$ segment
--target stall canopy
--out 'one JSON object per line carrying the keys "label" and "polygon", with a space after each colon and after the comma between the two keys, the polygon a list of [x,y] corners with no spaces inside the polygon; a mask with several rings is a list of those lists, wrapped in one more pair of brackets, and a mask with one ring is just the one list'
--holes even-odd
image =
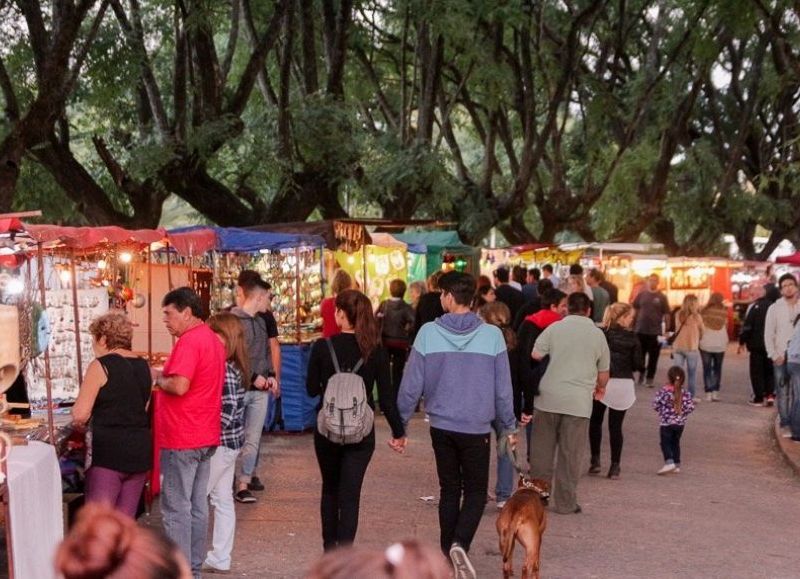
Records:
{"label": "stall canopy", "polygon": [[777,257],[775,261],[778,263],[782,263],[787,264],[800,266],[800,252],[789,255],[781,256]]}
{"label": "stall canopy", "polygon": [[392,234],[395,238],[407,244],[409,253],[425,256],[411,260],[411,271],[408,279],[421,280],[442,267],[443,259],[443,253],[448,252],[457,253],[471,256],[480,251],[463,243],[459,237],[457,231],[426,231]]}
{"label": "stall canopy", "polygon": [[249,227],[244,230],[274,233],[286,233],[318,236],[323,238],[327,249],[344,251],[350,253],[360,250],[363,245],[371,243],[371,238],[364,225],[354,222],[334,220],[312,222],[294,222],[278,224],[267,224]]}
{"label": "stall canopy", "polygon": [[105,244],[123,244],[127,243],[145,245],[162,241],[166,235],[164,229],[151,229],[129,230],[114,226],[82,227],[73,227],[53,225],[44,225],[24,224],[24,229],[32,239],[48,247],[63,247],[77,249],[86,249]]}
{"label": "stall canopy", "polygon": [[324,244],[323,238],[317,235],[303,233],[299,234],[256,231],[236,228],[228,228],[201,226],[194,226],[172,230],[168,234],[169,243],[180,253],[188,255],[197,255],[212,249],[225,252],[252,252],[262,250],[277,250],[307,246],[318,247]]}
{"label": "stall canopy", "polygon": [[414,232],[393,234],[393,237],[407,244],[409,252],[416,253],[439,253],[442,251],[469,251],[473,249],[472,247],[464,244],[460,239],[457,231],[425,231],[423,232]]}

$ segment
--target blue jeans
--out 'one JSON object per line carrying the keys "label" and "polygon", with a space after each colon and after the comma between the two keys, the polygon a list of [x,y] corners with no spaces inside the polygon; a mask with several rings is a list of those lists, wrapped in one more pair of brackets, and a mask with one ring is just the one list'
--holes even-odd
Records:
{"label": "blue jeans", "polygon": [[785,363],[781,365],[773,364],[773,373],[775,384],[775,394],[779,417],[779,423],[781,427],[789,426],[790,422],[791,403],[791,390],[788,383],[789,379],[787,364]]}
{"label": "blue jeans", "polygon": [[720,391],[721,373],[722,364],[724,356],[724,352],[709,352],[700,350],[703,365],[705,392]]}
{"label": "blue jeans", "polygon": [[[515,471],[513,463],[508,454],[498,454],[497,461],[497,479],[495,489],[496,501],[499,502],[508,500],[514,491]],[[497,422],[493,422],[493,426],[498,439],[501,435],[501,431]]]}
{"label": "blue jeans", "polygon": [[665,463],[680,466],[681,462],[681,457],[680,440],[685,426],[675,425],[666,426],[662,425],[660,428],[660,444]]}
{"label": "blue jeans", "polygon": [[179,549],[191,564],[193,575],[199,579],[206,552],[206,539],[208,524],[208,486],[211,456],[215,453],[217,447],[201,447],[203,448],[180,450],[162,449],[160,455],[160,466],[163,479],[160,503],[164,533],[174,541]]}
{"label": "blue jeans", "polygon": [[249,484],[254,474],[258,459],[261,438],[265,423],[268,407],[269,394],[265,391],[252,388],[245,393],[245,408],[244,412],[245,422],[245,441],[240,454],[239,465],[237,471],[237,479],[239,483]]}
{"label": "blue jeans", "polygon": [[676,350],[673,353],[673,358],[676,365],[686,369],[688,389],[693,399],[696,394],[696,371],[700,357],[700,353],[698,351]]}
{"label": "blue jeans", "polygon": [[800,363],[787,363],[786,366],[788,371],[790,388],[792,399],[790,416],[789,416],[792,435],[793,438],[800,439]]}

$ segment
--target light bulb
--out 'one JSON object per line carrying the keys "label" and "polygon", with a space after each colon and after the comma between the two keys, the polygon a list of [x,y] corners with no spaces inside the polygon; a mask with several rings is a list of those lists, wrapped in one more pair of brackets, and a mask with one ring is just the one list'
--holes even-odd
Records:
{"label": "light bulb", "polygon": [[21,294],[24,289],[24,282],[19,278],[12,278],[8,283],[6,287],[6,292],[11,295]]}
{"label": "light bulb", "polygon": [[129,252],[124,252],[119,255],[119,261],[123,263],[130,263],[132,260],[132,254]]}
{"label": "light bulb", "polygon": [[98,261],[97,266],[98,269],[102,270],[106,269],[107,265],[107,262],[103,259],[102,259]]}
{"label": "light bulb", "polygon": [[71,279],[71,273],[67,270],[62,270],[59,275],[61,281],[65,283],[68,283]]}
{"label": "light bulb", "polygon": [[351,265],[355,263],[355,258],[351,253],[347,258],[347,263]]}

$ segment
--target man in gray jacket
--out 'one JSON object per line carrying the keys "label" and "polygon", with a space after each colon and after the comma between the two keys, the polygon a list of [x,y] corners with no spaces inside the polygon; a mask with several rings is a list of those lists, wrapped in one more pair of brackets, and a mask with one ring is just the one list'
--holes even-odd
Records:
{"label": "man in gray jacket", "polygon": [[237,491],[234,498],[240,503],[253,503],[257,500],[248,488],[253,476],[257,462],[261,437],[268,409],[268,392],[277,390],[277,383],[272,365],[267,327],[264,318],[260,315],[267,311],[271,298],[270,286],[259,276],[240,276],[240,285],[241,291],[237,293],[237,306],[230,311],[241,320],[251,366],[251,377],[246,377],[245,414],[245,442],[241,452],[237,473]]}

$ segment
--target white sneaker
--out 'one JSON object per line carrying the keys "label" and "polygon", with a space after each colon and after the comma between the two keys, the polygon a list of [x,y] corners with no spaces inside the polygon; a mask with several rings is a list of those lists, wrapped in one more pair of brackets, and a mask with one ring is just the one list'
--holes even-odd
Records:
{"label": "white sneaker", "polygon": [[705,396],[705,400],[709,402],[713,400],[713,394],[712,392],[708,392]]}
{"label": "white sneaker", "polygon": [[674,474],[680,473],[681,470],[679,466],[676,466],[673,472],[676,473]]}
{"label": "white sneaker", "polygon": [[679,467],[676,467],[674,463],[667,463],[656,473],[659,475],[663,475],[671,473],[675,471]]}
{"label": "white sneaker", "polygon": [[695,403],[700,402],[703,400],[700,397],[696,396],[692,398]]}
{"label": "white sneaker", "polygon": [[712,401],[718,401],[720,400],[719,393],[718,391],[714,391],[711,393],[712,399]]}
{"label": "white sneaker", "polygon": [[506,502],[507,501],[504,500],[496,502],[496,506],[498,510],[502,510],[506,504]]}
{"label": "white sneaker", "polygon": [[453,543],[449,552],[450,558],[454,568],[454,579],[476,579],[477,577],[476,572],[464,548],[459,543]]}

